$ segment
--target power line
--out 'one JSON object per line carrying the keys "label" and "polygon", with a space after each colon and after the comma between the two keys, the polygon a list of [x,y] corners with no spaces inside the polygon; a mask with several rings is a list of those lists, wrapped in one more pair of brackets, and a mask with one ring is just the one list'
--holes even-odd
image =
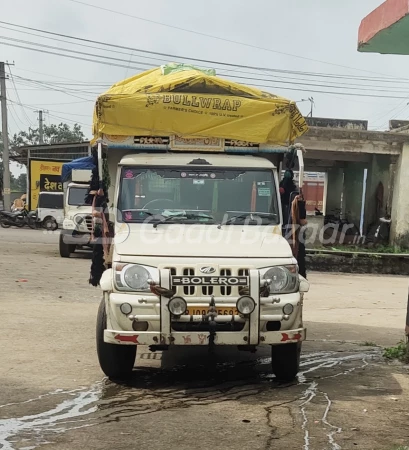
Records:
{"label": "power line", "polygon": [[[19,30],[15,30],[12,28],[1,26],[0,27],[1,28],[41,38],[42,39],[47,39],[71,45],[76,45],[82,47],[112,52],[119,54],[125,55],[131,58],[134,56],[151,60],[163,62],[163,58],[157,58],[150,56],[136,55],[133,53],[119,52],[118,49],[112,50],[95,46],[71,42],[63,39],[59,39]],[[337,76],[333,75],[332,77],[336,78],[338,81],[325,81],[328,83],[340,85],[338,79],[349,79],[362,81],[381,82],[386,83],[397,82],[389,79],[384,80],[375,78],[370,79],[366,78]],[[301,74],[312,77],[324,77],[324,75],[305,72],[293,71],[277,71],[278,73]],[[75,83],[64,83],[64,85],[70,84],[77,85],[90,85],[88,84],[99,85],[114,84],[113,82],[107,83],[85,82],[78,81]],[[258,72],[253,72],[237,70],[233,71],[237,73],[254,74],[259,76],[272,76],[271,74],[267,75],[262,75],[257,68]],[[0,37],[2,38],[16,41],[32,45],[45,45],[41,44],[5,37]],[[285,79],[288,80],[305,81],[305,78],[295,78],[287,75]],[[363,84],[350,83],[348,85],[362,87]],[[371,85],[371,87],[385,87],[380,85]],[[408,81],[400,81],[397,83],[409,83],[409,79]],[[154,68],[158,65],[156,64],[148,64]],[[106,58],[108,57],[100,55],[97,57]],[[332,76],[325,76],[325,78],[329,78]],[[103,42],[98,45],[105,45]],[[147,64],[141,61],[140,64]],[[214,64],[221,64],[215,61]],[[185,57],[177,56],[181,59]],[[234,77],[230,73],[228,76]],[[125,62],[125,60],[120,60],[121,62]],[[270,71],[275,70],[277,69],[270,69]],[[71,50],[64,50],[65,51],[73,51]],[[173,54],[172,57],[176,57]]]}
{"label": "power line", "polygon": [[[69,105],[87,103],[93,103],[96,101],[94,100],[82,100],[84,101],[68,102],[63,102],[47,103],[41,104],[44,106],[64,105]],[[30,104],[25,106],[35,106]]]}
{"label": "power line", "polygon": [[[49,111],[59,113],[63,115],[71,115],[83,117],[90,117],[90,115],[88,114],[84,114],[70,113],[63,111],[51,109],[46,110],[49,112],[51,112]],[[35,105],[22,104],[11,100],[9,100],[10,103],[17,104],[17,105],[26,107],[34,111],[39,109],[42,107]]]}
{"label": "power line", "polygon": [[[334,89],[341,89],[360,90],[376,92],[386,92],[385,90],[378,90],[372,88],[384,86],[372,85],[370,89],[360,84],[342,85],[338,83],[338,84],[334,86],[321,84],[317,84],[305,83],[304,79],[289,77],[287,76],[285,80],[279,79],[273,80],[277,83],[284,84],[293,84],[306,86],[319,87]],[[94,55],[89,53],[79,52],[75,50],[67,49],[59,49],[76,54],[80,54],[90,56],[123,62],[125,62],[125,60],[118,58],[113,58],[103,55]],[[57,47],[49,46],[40,43],[36,43],[5,37],[1,37],[4,39],[9,39],[13,41],[54,49],[58,49]],[[254,78],[228,74],[220,74],[224,76],[241,79],[270,82],[270,80],[262,78]],[[403,93],[402,91],[391,89],[387,89],[388,92],[395,93]],[[294,80],[303,81],[302,83],[293,83],[286,80]],[[137,70],[143,70],[146,68],[135,67],[131,67]],[[156,67],[156,64],[144,63],[141,64],[146,64],[150,66]],[[95,47],[89,46],[88,47],[104,50],[99,47]],[[60,41],[71,44],[69,42],[60,40]],[[100,43],[101,45],[105,45],[104,43]],[[93,94],[95,92],[88,92]],[[120,67],[124,67],[122,64]],[[386,81],[390,83],[390,80]],[[328,83],[334,83],[333,81]],[[87,91],[81,91],[86,93]],[[128,64],[127,68],[130,67]],[[357,87],[350,87],[355,86]]]}
{"label": "power line", "polygon": [[[137,16],[103,7],[91,4],[78,0],[66,0],[68,1],[111,13],[135,19],[178,30],[209,38],[215,39],[226,42],[244,46],[255,49],[292,57],[299,59],[310,61],[341,68],[368,73],[378,73],[371,71],[365,70],[328,62],[293,54],[258,46],[251,44],[217,36],[173,25]],[[377,74],[384,75],[379,73]]]}
{"label": "power line", "polygon": [[[24,49],[37,52],[44,54],[47,54],[79,60],[90,62],[93,62],[106,65],[109,66],[113,66],[117,67],[128,68],[128,66],[120,65],[103,61],[94,60],[87,58],[80,57],[71,55],[63,55],[59,53],[49,51],[45,50],[32,48],[9,43],[4,43],[4,42],[1,44],[8,46]],[[145,70],[143,69],[135,69],[138,70]]]}
{"label": "power line", "polygon": [[[260,78],[235,76],[228,74],[221,74],[219,75],[232,78],[236,78],[253,81],[262,81],[264,82],[296,86],[300,86],[317,87],[335,89],[340,89],[356,91],[362,91],[386,93],[406,94],[407,90],[378,89],[366,88],[362,86],[358,87],[350,87],[346,85],[342,85],[334,86],[322,84],[308,83],[304,82],[296,83],[279,79],[272,80],[268,80]],[[49,87],[59,86],[59,83],[47,82],[20,77],[17,78],[21,80],[48,88]],[[65,88],[64,92],[75,92],[98,95],[101,91],[81,90],[82,89]],[[253,86],[257,86],[273,88],[278,87],[271,85],[260,85],[252,84]],[[105,84],[101,84],[101,87],[107,88],[111,85]],[[23,81],[16,81],[28,86],[22,82]],[[336,94],[339,92],[334,92],[332,93]],[[279,85],[278,88],[282,88]],[[41,88],[36,88],[40,90]]]}
{"label": "power line", "polygon": [[[220,73],[221,76],[228,76],[232,78],[236,78],[245,80],[260,81],[277,82],[275,83],[290,84],[307,86],[328,88],[335,89],[344,89],[364,91],[381,92],[387,92],[404,93],[408,91],[399,91],[388,89],[376,90],[378,89],[369,89],[361,85],[353,85],[358,87],[350,87],[347,85],[340,84],[333,86],[325,84],[317,84],[302,82],[304,83],[295,83],[291,81],[284,81],[275,79],[273,80],[269,80],[251,77],[247,77],[224,74]],[[382,87],[381,85],[376,87]]]}
{"label": "power line", "polygon": [[[30,79],[26,78],[16,77],[17,83],[24,86],[38,86],[37,88],[33,88],[30,90],[43,90],[44,87],[58,91],[66,93],[74,92],[75,93],[81,93],[88,94],[94,96],[100,94],[101,92],[100,88],[96,88],[88,90],[82,89],[78,89],[67,87],[64,88],[51,82],[46,82],[38,80]],[[109,85],[105,85],[105,87],[109,87]]]}
{"label": "power line", "polygon": [[[63,93],[82,100],[89,100],[84,98],[76,95],[72,94],[60,89],[52,88],[54,87],[49,87],[50,90],[55,90],[53,91],[61,92]],[[43,51],[35,49],[32,49],[36,51],[47,52],[43,50]],[[35,83],[37,82],[32,81]]]}
{"label": "power line", "polygon": [[[363,94],[344,92],[339,92],[305,89],[301,89],[297,87],[293,87],[277,86],[277,84],[290,84],[294,86],[307,86],[328,88],[334,88],[330,86],[318,84],[302,83],[294,83],[277,80],[273,81],[255,78],[246,77],[246,80],[255,80],[264,81],[276,84],[270,84],[266,85],[251,82],[247,84],[252,86],[273,89],[293,90],[294,91],[328,94],[333,94],[345,96],[367,97],[378,98],[405,99],[408,97],[404,97],[389,95]],[[50,83],[46,83],[21,77],[18,77],[21,79],[43,87],[49,89],[69,94],[68,90],[63,90],[56,88]],[[362,88],[360,91],[382,92],[387,93],[387,92],[398,93],[406,93],[406,91],[393,91],[369,89]],[[97,93],[89,91],[70,89],[74,92],[93,94],[98,95]],[[346,88],[352,90],[358,90],[355,88]]]}
{"label": "power line", "polygon": [[[73,120],[59,116],[50,113],[50,110],[46,112],[51,116],[59,119],[60,120],[71,122],[77,124],[83,125],[88,127],[92,125],[91,124]],[[14,104],[12,103],[22,106],[24,106],[36,112],[36,108],[31,106],[22,104],[9,100],[7,101],[12,104]],[[51,110],[51,111],[56,112],[62,115],[66,115],[66,114],[78,116],[90,117],[89,115],[85,115],[73,114],[59,111]]]}
{"label": "power line", "polygon": [[[16,27],[22,29],[34,31],[45,34],[62,37],[73,40],[101,45],[112,48],[128,50],[129,51],[160,56],[168,58],[174,58],[181,59],[209,64],[214,64],[224,66],[249,69],[260,71],[282,73],[286,74],[289,73],[308,76],[337,78],[354,79],[359,79],[363,81],[379,81],[383,80],[385,82],[409,82],[409,78],[398,78],[384,75],[381,77],[369,77],[365,78],[349,75],[332,74],[296,71],[277,69],[265,67],[260,67],[248,65],[236,64],[223,61],[217,61],[190,57],[140,49],[83,38],[49,31],[10,23],[8,22],[0,21],[0,24],[4,24]],[[372,74],[377,72],[368,72]]]}
{"label": "power line", "polygon": [[[341,84],[334,86],[324,84],[308,83],[305,82],[301,83],[295,83],[290,81],[278,80],[277,79],[273,82],[281,84],[289,84],[301,86],[307,86],[334,89],[343,89],[364,91],[379,92],[383,93],[387,92],[396,93],[406,93],[406,91],[402,91],[390,89],[382,89],[382,90],[371,88],[366,88],[361,85],[349,86]],[[103,58],[114,61],[125,62],[123,59],[110,57],[103,55],[93,55],[89,53],[68,49],[60,49],[60,51],[66,51],[75,54],[90,56],[94,56],[99,58]],[[271,82],[263,78],[247,77],[238,75],[224,74],[222,73],[219,75],[244,80],[256,81]],[[50,49],[57,50],[59,47],[49,46],[44,44],[25,41],[10,38],[11,40]],[[70,89],[70,91],[94,94],[94,92],[82,90]],[[145,68],[131,66],[137,70],[144,70]],[[50,85],[51,83],[36,82],[41,85]],[[92,60],[96,62],[104,63],[103,61]],[[155,65],[147,63],[150,67]],[[24,80],[23,76],[18,78]],[[253,87],[258,85],[252,83]],[[68,55],[60,55],[64,57]],[[265,86],[269,88],[273,86]],[[67,87],[65,91],[69,90]],[[0,38],[4,38],[1,35]]]}
{"label": "power line", "polygon": [[[268,79],[249,77],[238,76],[229,74],[220,73],[220,76],[228,77],[233,78],[237,78],[243,80],[259,81],[268,82],[273,82],[281,84],[288,84],[305,86],[318,87],[328,88],[333,89],[344,89],[364,91],[379,92],[404,93],[408,92],[406,90],[380,89],[380,90],[371,88],[363,87],[366,85],[352,85],[352,87],[347,85],[339,84],[335,86],[324,84],[318,84],[303,82],[299,83],[295,83],[291,81],[282,80],[281,78],[272,80]],[[59,83],[51,82],[46,82],[38,80],[31,80],[27,78],[19,77],[21,80],[32,81],[38,83],[50,85],[59,85]],[[66,88],[66,90],[71,90],[75,92],[78,92],[94,94],[94,91],[88,91],[70,88]],[[103,87],[108,88],[110,84],[105,84],[101,83],[100,86]],[[375,87],[383,87],[381,86],[372,86]]]}
{"label": "power line", "polygon": [[[381,98],[400,99],[406,99],[406,97],[387,95],[371,95],[343,92],[337,92],[320,90],[302,89],[295,87],[290,88],[282,86],[278,86],[275,84],[283,84],[285,83],[279,80],[271,81],[271,83],[276,83],[267,85],[254,83],[248,83],[252,86],[274,89],[279,89],[315,93],[327,94],[332,95],[334,94],[346,96],[365,97]],[[28,50],[51,54],[62,57],[67,57],[72,59],[85,60],[91,62],[102,64],[111,65],[109,66],[115,65],[127,68],[130,66],[119,65],[114,63],[107,63],[102,61],[70,55],[64,55],[60,53],[51,52],[44,50],[35,49],[28,47],[20,46],[13,44],[4,43],[4,45],[8,45],[15,46],[19,48],[23,48]],[[34,80],[30,80],[30,82],[36,83],[41,86],[44,86],[49,89],[67,94],[85,101],[89,100],[70,93],[66,90],[58,89],[48,83],[44,83]],[[77,92],[88,93],[94,95],[96,92],[75,90],[71,89],[71,91]],[[314,85],[315,87],[334,88],[333,86],[321,85]],[[293,83],[296,85],[309,85],[306,83]],[[261,81],[270,82],[269,80],[261,79],[257,79]],[[384,92],[395,92],[399,93],[399,91],[381,91]],[[140,68],[131,67],[137,70],[144,70]],[[227,75],[231,77],[235,75]]]}
{"label": "power line", "polygon": [[56,118],[63,121],[67,121],[72,123],[82,125],[87,127],[91,127],[93,126],[89,123],[85,123],[77,121],[76,121],[62,117],[55,115],[50,113],[49,116]]}
{"label": "power line", "polygon": [[[37,74],[38,75],[42,75],[49,76],[53,78],[70,81],[76,82],[80,82],[80,80],[76,80],[71,78],[63,77],[55,75],[51,75],[50,73],[39,72],[26,69],[23,69],[19,67],[15,67],[15,70],[20,71]],[[90,85],[93,82],[89,82]],[[113,81],[112,83],[110,82],[109,84],[113,84]]]}
{"label": "power line", "polygon": [[[72,83],[62,82],[53,82],[53,84],[60,84],[77,86],[87,86],[91,85],[104,87],[114,84],[114,82],[91,82],[77,81]],[[337,86],[327,86],[338,89],[345,87],[356,86],[360,88],[368,86],[368,84],[363,85],[355,83],[349,83],[346,85],[340,85],[338,81],[325,81]],[[130,53],[120,52],[116,50],[109,50],[93,46],[74,43],[74,45],[78,45],[82,47],[90,48],[105,51],[115,52],[117,54],[122,54],[131,57],[134,55]],[[27,34],[45,39],[49,39],[71,45],[72,43],[66,40],[53,38],[49,38],[49,37],[17,30],[22,33]],[[354,80],[377,82],[389,83],[397,81],[376,79],[352,78]],[[45,44],[31,42],[0,36],[3,39],[7,39],[31,45],[44,46]],[[272,77],[272,75],[263,75],[259,72],[251,72],[238,70],[234,73],[252,74]],[[305,81],[305,78],[295,78],[287,75],[284,80]],[[222,76],[230,76],[231,78],[252,79],[252,78],[242,77],[230,74],[219,74]],[[150,57],[145,57],[142,55],[138,55],[139,58],[145,58],[163,62],[163,59]],[[95,55],[87,53],[88,56],[96,56],[100,58],[111,59],[104,55]],[[323,75],[317,75],[306,72],[304,76],[310,76],[319,77]],[[142,64],[147,64],[152,67],[157,67],[157,64],[150,64],[139,61],[138,62]],[[385,86],[371,84],[370,86],[374,88],[376,87],[385,88]],[[285,73],[296,74],[303,72],[297,72],[289,71]],[[61,49],[65,51],[77,53],[75,51],[68,49]],[[253,80],[270,81],[258,78],[253,78]],[[0,26],[0,28],[5,28],[9,30],[16,31],[11,28],[3,27]],[[409,83],[409,79],[408,81],[400,81],[397,83]],[[126,60],[114,58],[124,63]],[[348,79],[350,78],[335,77],[339,79]],[[47,47],[49,48],[56,49],[56,47]],[[390,90],[390,92],[398,92],[396,91]],[[274,76],[278,78],[284,79],[281,77]]]}
{"label": "power line", "polygon": [[[297,88],[291,88],[279,86],[271,85],[265,85],[254,83],[249,83],[250,86],[267,88],[274,89],[292,90],[294,91],[315,93],[328,94],[334,94],[347,96],[366,97],[378,98],[399,99],[406,99],[406,97],[387,95],[378,95],[362,94],[342,92],[336,92],[317,90],[309,90]],[[61,57],[67,57],[73,59],[84,60],[88,61],[112,66],[116,66],[129,68],[125,66],[120,66],[114,63],[107,63],[103,61],[100,61],[78,57],[71,55],[65,55],[47,51],[47,50],[34,49],[17,45],[6,43],[3,45],[8,45],[26,49],[42,53],[50,54]],[[59,89],[54,89],[50,87],[50,89],[61,92],[65,93],[74,97],[79,98],[83,100],[89,100],[83,98]]]}
{"label": "power line", "polygon": [[[11,80],[15,91],[17,100],[21,103],[21,101],[14,79],[10,66],[8,66],[9,71]],[[24,108],[24,107],[21,106],[22,111],[30,127],[31,124],[32,126],[32,122],[28,116]]]}
{"label": "power line", "polygon": [[[28,32],[26,31],[16,30],[10,27],[0,26],[1,29],[9,30],[15,32],[21,33],[32,36],[38,37],[42,39],[46,39],[51,40],[55,42],[69,43],[70,45],[74,45],[86,48],[95,49],[104,51],[113,52],[116,54],[120,54],[132,57],[135,56],[131,53],[122,52],[117,49],[112,49],[112,50],[95,46],[80,43],[72,42],[63,39],[59,39],[55,37],[50,37]],[[163,63],[163,58],[157,58],[150,56],[138,55],[134,55],[140,58],[159,61]],[[13,40],[11,37],[7,39]],[[73,37],[72,39],[78,39]],[[157,65],[155,63],[155,68]]]}
{"label": "power line", "polygon": [[[34,42],[17,39],[3,36],[0,36],[0,39],[4,39],[16,42],[39,47],[46,48],[53,50],[57,50],[80,55],[106,59],[112,61],[124,62],[124,60],[120,58],[111,57],[103,55],[96,55],[92,53],[83,52],[76,50],[68,49],[54,46],[50,46],[45,44]],[[147,63],[143,63],[152,67],[157,67],[157,64]],[[146,70],[143,68],[135,68],[138,70]]]}
{"label": "power line", "polygon": [[[22,130],[19,125],[18,126],[17,120],[22,124],[23,128],[24,127],[26,126],[20,118],[10,100],[7,100],[7,103],[10,104],[10,110],[9,108],[10,115],[17,129],[21,132]],[[17,119],[16,121],[16,117]]]}

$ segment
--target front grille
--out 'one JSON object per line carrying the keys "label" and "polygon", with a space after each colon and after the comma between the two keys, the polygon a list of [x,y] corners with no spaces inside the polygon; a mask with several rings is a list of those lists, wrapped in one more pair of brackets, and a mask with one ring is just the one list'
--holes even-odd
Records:
{"label": "front grille", "polygon": [[[195,293],[195,287],[193,286],[184,286],[183,288],[185,296],[193,296]],[[195,274],[195,270],[192,268],[185,268],[183,271],[183,275],[190,276],[194,276]]]}
{"label": "front grille", "polygon": [[[226,286],[221,286],[220,291],[221,289],[221,295],[223,296],[227,296],[231,295],[232,291],[232,287]],[[232,274],[232,273],[231,269],[221,269],[220,274],[222,276],[231,276]]]}
{"label": "front grille", "polygon": [[89,216],[89,215],[85,217],[85,222],[88,230],[91,231],[92,231],[92,216]]}
{"label": "front grille", "polygon": [[[199,296],[203,296],[207,297],[213,295],[216,297],[227,297],[232,296],[236,297],[240,296],[238,287],[224,286],[180,286],[174,287],[174,291],[178,294],[186,297]],[[164,267],[170,270],[171,275],[186,276],[202,276],[206,275],[200,272],[200,268],[202,265],[195,267]],[[246,268],[241,268],[221,267],[211,276],[249,276],[250,269]]]}

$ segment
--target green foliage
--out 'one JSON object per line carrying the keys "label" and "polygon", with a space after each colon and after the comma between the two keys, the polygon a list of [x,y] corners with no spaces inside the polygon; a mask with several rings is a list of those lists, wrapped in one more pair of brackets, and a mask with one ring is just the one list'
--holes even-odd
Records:
{"label": "green foliage", "polygon": [[405,341],[401,341],[394,347],[386,348],[384,352],[384,356],[386,359],[393,360],[399,360],[400,362],[407,363],[409,362],[409,358],[408,345]]}
{"label": "green foliage", "polygon": [[21,173],[17,178],[15,177],[11,174],[11,190],[14,191],[22,192],[26,192],[27,188],[27,174],[25,173]]}
{"label": "green foliage", "polygon": [[[85,136],[80,125],[76,124],[71,128],[71,127],[63,122],[58,125],[53,124],[49,125],[44,125],[43,130],[43,136],[44,144],[68,143],[71,142],[81,142],[85,140]],[[28,145],[36,145],[40,144],[40,134],[38,128],[30,128],[28,132],[22,131],[14,135],[11,143],[11,147],[18,147]]]}

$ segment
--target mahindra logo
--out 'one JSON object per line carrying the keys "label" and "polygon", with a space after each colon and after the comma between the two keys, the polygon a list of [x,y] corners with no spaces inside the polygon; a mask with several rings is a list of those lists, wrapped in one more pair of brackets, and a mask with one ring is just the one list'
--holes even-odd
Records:
{"label": "mahindra logo", "polygon": [[204,266],[199,269],[201,273],[208,274],[212,274],[216,272],[216,269],[214,267],[208,266]]}

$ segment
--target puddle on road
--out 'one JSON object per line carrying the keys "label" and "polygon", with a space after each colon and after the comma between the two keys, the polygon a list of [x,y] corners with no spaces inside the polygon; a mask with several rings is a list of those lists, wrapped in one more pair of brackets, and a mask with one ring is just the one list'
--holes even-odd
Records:
{"label": "puddle on road", "polygon": [[321,390],[319,384],[320,380],[334,378],[348,374],[367,365],[369,361],[380,357],[380,350],[369,350],[361,353],[322,352],[303,355],[298,382],[285,385],[276,383],[269,371],[270,358],[262,358],[252,361],[216,364],[212,367],[204,366],[179,366],[169,370],[154,368],[143,368],[135,371],[135,375],[127,384],[115,384],[106,379],[91,386],[68,391],[57,390],[23,402],[0,405],[0,413],[10,407],[35,410],[44,409],[44,402],[54,404],[51,408],[38,413],[7,419],[0,419],[0,450],[33,450],[54,440],[53,436],[74,430],[119,420],[123,418],[152,413],[164,410],[236,400],[276,389],[284,389],[292,385],[302,386],[303,390],[297,401],[302,424],[301,428],[304,438],[303,450],[310,450],[310,439],[308,407],[316,397],[322,397],[326,407],[320,422],[326,429],[329,448],[333,450],[342,449],[336,442],[336,436],[343,431],[339,426],[329,423],[328,416],[333,402],[327,393]]}

